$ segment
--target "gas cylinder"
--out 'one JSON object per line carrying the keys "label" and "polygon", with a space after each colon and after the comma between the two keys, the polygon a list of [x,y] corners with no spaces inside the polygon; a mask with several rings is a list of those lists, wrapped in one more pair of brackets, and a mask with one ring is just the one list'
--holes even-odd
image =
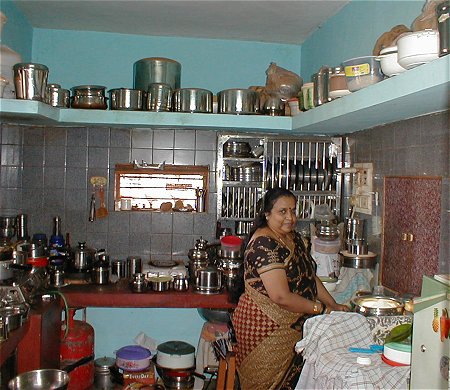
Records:
{"label": "gas cylinder", "polygon": [[[70,379],[68,387],[68,390],[83,390],[91,388],[94,382],[95,371],[94,360],[94,330],[92,326],[86,322],[86,308],[83,309],[83,320],[74,320],[75,312],[78,308],[69,308],[69,313],[68,317],[63,325],[61,335],[61,345],[60,349],[61,367],[63,368],[84,358],[93,357],[88,362],[77,367],[69,372]],[[68,326],[68,330],[66,335],[66,326]]]}

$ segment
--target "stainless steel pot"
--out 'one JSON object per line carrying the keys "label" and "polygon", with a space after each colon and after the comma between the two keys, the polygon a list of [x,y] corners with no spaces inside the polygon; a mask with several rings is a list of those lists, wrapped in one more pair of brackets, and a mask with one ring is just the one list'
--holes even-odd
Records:
{"label": "stainless steel pot", "polygon": [[108,90],[110,97],[110,110],[118,110],[139,111],[144,109],[146,104],[146,100],[147,94],[145,91],[138,89],[119,88],[115,89]]}
{"label": "stainless steel pot", "polygon": [[23,312],[19,306],[9,306],[0,308],[0,317],[3,323],[5,323],[7,328],[8,332],[10,332],[22,326],[23,321],[26,316]]}
{"label": "stainless steel pot", "polygon": [[46,103],[54,107],[65,108],[70,107],[70,91],[66,89],[59,87],[51,87],[47,86],[45,98],[45,103]]}
{"label": "stainless steel pot", "polygon": [[105,93],[106,87],[97,85],[81,85],[72,88],[73,94],[71,101],[71,108],[90,109],[107,109],[107,98],[105,97]]}
{"label": "stainless steel pot", "polygon": [[256,91],[249,89],[229,89],[221,91],[217,94],[218,100],[218,112],[225,114],[255,114],[259,113],[259,95]]}
{"label": "stainless steel pot", "polygon": [[173,93],[173,111],[178,112],[203,113],[212,113],[213,97],[213,93],[209,90],[197,88],[183,88],[181,89],[176,89]]}
{"label": "stainless steel pot", "polygon": [[196,272],[195,277],[194,291],[201,294],[216,294],[221,292],[222,286],[222,272],[217,267],[211,266],[206,267],[198,269]]}
{"label": "stainless steel pot", "polygon": [[73,260],[72,268],[77,271],[83,271],[91,269],[92,265],[93,258],[93,254],[94,254],[92,250],[88,249],[85,242],[78,242],[78,246],[75,250]]}
{"label": "stainless steel pot", "polygon": [[92,278],[92,282],[95,284],[101,285],[108,284],[109,282],[109,264],[97,264],[92,268],[92,272],[91,276]]}
{"label": "stainless steel pot", "polygon": [[150,84],[155,83],[161,83],[168,84],[172,89],[176,89],[180,88],[181,72],[181,64],[174,60],[161,57],[151,57],[142,59],[134,63],[133,69],[134,71],[134,88],[146,91],[149,89]]}
{"label": "stainless steel pot", "polygon": [[47,66],[35,63],[18,63],[13,66],[14,76],[14,81],[17,99],[33,100],[44,101],[47,82],[49,70]]}
{"label": "stainless steel pot", "polygon": [[10,390],[50,390],[48,389],[57,390],[63,390],[68,388],[69,380],[69,376],[67,372],[59,369],[42,369],[40,370],[29,371],[19,375],[11,380],[8,385]]}
{"label": "stainless steel pot", "polygon": [[351,300],[353,311],[366,316],[383,316],[402,315],[404,310],[404,304],[401,300],[391,297],[372,295],[366,295],[362,296],[356,297]]}
{"label": "stainless steel pot", "polygon": [[249,143],[248,142],[229,140],[224,144],[223,149],[223,153],[224,157],[250,157],[251,148]]}
{"label": "stainless steel pot", "polygon": [[173,278],[173,289],[176,291],[187,291],[189,288],[189,278],[185,276],[180,274],[181,275],[174,275]]}
{"label": "stainless steel pot", "polygon": [[374,269],[376,265],[376,254],[369,251],[367,254],[355,255],[357,254],[352,254],[347,251],[342,251],[341,254],[343,258],[342,266],[346,268],[363,269]]}
{"label": "stainless steel pot", "polygon": [[172,278],[173,277],[164,275],[160,276],[161,275],[154,275],[156,276],[151,276],[147,277],[147,279],[150,284],[151,289],[154,291],[159,292],[167,291],[171,288],[172,284]]}
{"label": "stainless steel pot", "polygon": [[133,292],[141,293],[146,291],[148,287],[148,283],[145,277],[145,274],[141,273],[134,273],[132,276],[132,282],[131,284]]}
{"label": "stainless steel pot", "polygon": [[11,267],[12,263],[13,265],[13,259],[9,259],[11,260],[0,260],[0,279],[1,281],[6,280],[13,278],[14,273],[12,268]]}
{"label": "stainless steel pot", "polygon": [[169,84],[159,83],[151,83],[148,89],[147,102],[147,110],[152,111],[160,112],[161,111],[171,111],[172,105],[172,89]]}

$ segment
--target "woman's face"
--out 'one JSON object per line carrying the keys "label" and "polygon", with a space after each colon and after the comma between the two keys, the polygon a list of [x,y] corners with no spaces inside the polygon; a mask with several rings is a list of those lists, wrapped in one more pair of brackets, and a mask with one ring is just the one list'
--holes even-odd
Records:
{"label": "woman's face", "polygon": [[275,202],[271,211],[265,214],[267,221],[269,227],[280,235],[284,235],[294,230],[297,221],[296,210],[296,201],[294,197],[288,196],[283,196],[278,198]]}

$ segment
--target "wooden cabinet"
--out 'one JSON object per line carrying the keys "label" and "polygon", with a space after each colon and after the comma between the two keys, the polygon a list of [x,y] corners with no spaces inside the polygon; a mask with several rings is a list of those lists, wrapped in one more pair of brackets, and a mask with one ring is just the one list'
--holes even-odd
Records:
{"label": "wooden cabinet", "polygon": [[420,295],[423,274],[430,276],[438,273],[439,267],[440,226],[441,222],[441,178],[434,177],[386,177],[384,185],[384,226],[382,246],[381,273],[381,281],[383,286],[402,293],[411,293],[415,295]]}

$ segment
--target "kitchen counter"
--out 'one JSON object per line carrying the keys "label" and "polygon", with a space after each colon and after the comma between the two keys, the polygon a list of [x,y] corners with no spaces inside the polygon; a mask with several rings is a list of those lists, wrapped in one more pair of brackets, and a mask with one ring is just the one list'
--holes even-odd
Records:
{"label": "kitchen counter", "polygon": [[135,293],[130,289],[127,279],[114,284],[103,285],[83,284],[74,284],[59,288],[66,298],[69,306],[76,307],[113,307],[128,308],[132,307],[147,308],[220,308],[224,309],[236,307],[228,299],[228,294],[225,290],[219,294],[200,294],[193,291],[191,286],[187,292],[180,292],[172,290],[161,292],[148,291],[143,293]]}

